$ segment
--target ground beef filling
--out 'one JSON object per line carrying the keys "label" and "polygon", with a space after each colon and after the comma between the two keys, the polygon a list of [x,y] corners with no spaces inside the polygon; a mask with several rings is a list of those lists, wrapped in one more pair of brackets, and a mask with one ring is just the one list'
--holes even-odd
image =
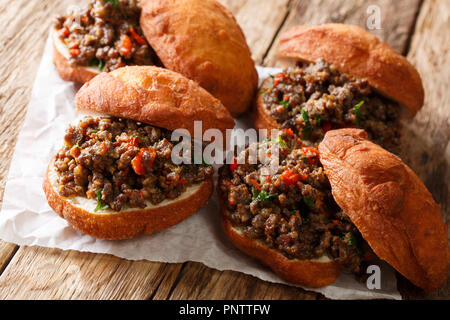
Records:
{"label": "ground beef filling", "polygon": [[58,32],[59,37],[69,49],[69,63],[72,67],[81,66],[89,66],[96,67],[101,71],[108,72],[126,65],[154,65],[159,63],[156,55],[145,39],[139,24],[141,9],[138,0],[117,0],[113,1],[97,0],[91,0],[86,9],[78,12],[73,12],[66,16],[59,16],[54,19],[54,26]]}
{"label": "ground beef filling", "polygon": [[188,187],[202,182],[211,177],[213,173],[213,167],[206,165],[185,164],[175,165],[171,160],[171,153],[174,145],[170,141],[171,131],[129,120],[109,117],[97,118],[87,117],[76,126],[69,126],[66,131],[64,147],[57,153],[54,163],[54,167],[58,176],[58,191],[60,195],[65,197],[78,196],[86,197],[97,201],[97,210],[111,209],[117,211],[126,208],[144,208],[147,201],[156,205],[166,199],[175,199],[183,193]]}
{"label": "ground beef filling", "polygon": [[[331,188],[320,162],[318,150],[312,147],[305,147],[293,150],[280,148],[280,165],[276,174],[266,175],[263,170],[268,165],[258,164],[237,164],[225,165],[219,171],[220,180],[219,187],[227,208],[228,218],[233,226],[240,228],[247,237],[263,241],[267,247],[277,250],[290,259],[314,259],[325,255],[338,261],[354,273],[360,274],[363,270],[362,266],[369,255],[370,249],[348,217],[336,204],[331,193]],[[243,158],[248,160],[248,148]]]}
{"label": "ground beef filling", "polygon": [[396,152],[399,145],[399,120],[400,108],[398,104],[380,95],[372,90],[366,79],[356,79],[337,71],[333,65],[329,65],[321,59],[314,63],[298,63],[296,67],[287,69],[273,77],[273,86],[260,92],[266,108],[276,121],[285,129],[290,129],[309,145],[316,146],[322,140],[324,135],[328,130],[346,127],[358,127],[366,130],[371,140],[387,149]]}

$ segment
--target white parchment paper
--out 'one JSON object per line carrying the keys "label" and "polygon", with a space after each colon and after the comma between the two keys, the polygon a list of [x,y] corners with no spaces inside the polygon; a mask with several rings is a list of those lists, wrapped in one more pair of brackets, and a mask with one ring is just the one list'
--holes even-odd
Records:
{"label": "white parchment paper", "polygon": [[[246,256],[233,247],[225,238],[220,226],[218,201],[215,196],[196,214],[177,225],[163,231],[129,240],[113,241],[99,240],[80,233],[72,228],[49,207],[42,189],[43,179],[48,162],[62,145],[65,129],[69,123],[76,123],[81,116],[75,114],[73,100],[78,86],[60,79],[51,61],[52,57],[51,43],[48,39],[33,89],[24,124],[18,139],[11,165],[3,199],[3,206],[0,215],[0,236],[3,240],[21,245],[34,245],[55,248],[111,254],[126,259],[179,263],[187,261],[196,261],[219,270],[232,270],[242,272],[270,282],[285,283],[276,275],[256,261]],[[337,299],[372,299],[377,298],[402,299],[396,288],[396,280],[393,268],[381,262],[381,290],[368,290],[365,283],[358,283],[351,274],[344,274],[332,285],[321,288],[306,288],[323,294],[327,297]],[[276,70],[265,68],[258,68],[260,80]],[[245,128],[252,124],[249,118],[237,120],[237,126]]]}

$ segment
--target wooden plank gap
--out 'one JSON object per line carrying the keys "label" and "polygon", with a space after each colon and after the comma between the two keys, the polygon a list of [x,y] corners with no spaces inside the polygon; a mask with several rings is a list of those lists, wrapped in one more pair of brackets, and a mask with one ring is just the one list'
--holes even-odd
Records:
{"label": "wooden plank gap", "polygon": [[0,277],[4,271],[7,267],[19,249],[21,247],[10,243],[8,243],[0,240],[1,241],[0,245],[0,249],[2,247],[7,247],[9,246],[13,248],[9,248],[10,252],[9,253],[5,253],[6,250],[2,249],[0,252],[2,254],[0,257]]}
{"label": "wooden plank gap", "polygon": [[295,0],[289,0],[289,2],[287,4],[287,10],[285,15],[281,23],[277,29],[269,45],[263,55],[262,60],[261,58],[262,65],[265,65],[266,63],[266,58],[275,42],[278,37],[279,34],[285,24],[290,13],[292,8],[292,5]]}
{"label": "wooden plank gap", "polygon": [[420,12],[421,12],[424,1],[425,0],[420,0],[420,1],[417,7],[417,10],[413,19],[413,21],[407,37],[406,42],[402,55],[406,56],[408,53],[410,49],[411,45],[411,41],[413,36],[416,29],[416,26]]}
{"label": "wooden plank gap", "polygon": [[[167,296],[167,298],[169,301],[171,297],[173,293],[173,292],[180,281],[182,277],[183,273],[183,270],[186,266],[188,262],[184,262],[174,282],[171,287]],[[155,295],[157,291],[155,289]]]}

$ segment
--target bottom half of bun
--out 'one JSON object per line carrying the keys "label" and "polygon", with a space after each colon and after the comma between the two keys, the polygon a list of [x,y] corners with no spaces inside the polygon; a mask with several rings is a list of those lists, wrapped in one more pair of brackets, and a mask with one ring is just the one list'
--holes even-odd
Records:
{"label": "bottom half of bun", "polygon": [[[265,106],[262,98],[261,94],[258,94],[254,101],[253,111],[253,115],[254,127],[257,129],[265,129],[270,130],[274,129],[279,130],[282,128],[271,115]],[[259,90],[261,91],[273,84],[273,81],[271,77],[269,77],[263,82]]]}
{"label": "bottom half of bun", "polygon": [[87,82],[93,78],[100,73],[96,67],[82,66],[72,67],[69,63],[69,51],[65,45],[57,36],[56,32],[53,32],[52,36],[53,54],[53,62],[56,68],[58,73],[63,80],[68,81],[83,83]]}
{"label": "bottom half of bun", "polygon": [[229,240],[236,248],[267,266],[285,281],[294,284],[311,287],[319,287],[326,286],[332,283],[339,277],[342,272],[343,268],[340,264],[326,256],[315,259],[306,260],[290,259],[285,256],[276,250],[265,245],[263,241],[247,237],[239,227],[233,226],[228,217],[228,212],[219,191],[219,197],[221,204],[221,216],[223,230]]}
{"label": "bottom half of bun", "polygon": [[49,204],[54,211],[63,218],[67,220],[69,224],[79,231],[97,238],[111,240],[132,238],[140,234],[149,234],[169,227],[179,223],[196,212],[207,203],[213,191],[214,187],[212,178],[201,183],[191,186],[176,199],[169,200],[167,199],[156,205],[148,203],[146,208],[136,208],[124,209],[120,211],[113,211],[109,210],[96,212],[94,210],[97,204],[96,200],[83,197],[63,197],[59,195],[55,188],[57,175],[53,168],[52,161],[48,167],[46,176],[43,184],[43,188]]}

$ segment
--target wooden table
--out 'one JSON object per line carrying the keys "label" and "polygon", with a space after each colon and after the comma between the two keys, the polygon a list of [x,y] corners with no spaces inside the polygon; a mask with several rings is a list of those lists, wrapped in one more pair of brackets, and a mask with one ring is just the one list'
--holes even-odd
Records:
{"label": "wooden table", "polygon": [[[256,63],[269,66],[276,65],[276,49],[280,34],[293,25],[332,22],[352,23],[364,27],[374,5],[381,10],[381,29],[372,31],[409,58],[421,74],[426,92],[425,106],[412,121],[406,124],[403,158],[420,176],[441,206],[446,222],[450,222],[450,202],[448,181],[450,181],[450,96],[449,92],[450,56],[449,32],[450,22],[450,0],[372,0],[368,1],[328,0],[221,0],[234,13],[245,33]],[[285,285],[273,284],[236,272],[213,270],[199,263],[172,264],[143,261],[129,261],[108,255],[34,247],[20,246],[0,241],[0,298],[15,299],[321,299],[321,295]],[[2,195],[17,136],[22,124],[52,16],[57,13],[63,13],[70,4],[80,3],[74,0],[63,1],[49,0],[32,1],[24,0],[0,1],[1,34],[0,39],[0,118],[0,194]],[[436,292],[426,295],[399,276],[399,288],[404,298],[450,298],[450,284]]]}

